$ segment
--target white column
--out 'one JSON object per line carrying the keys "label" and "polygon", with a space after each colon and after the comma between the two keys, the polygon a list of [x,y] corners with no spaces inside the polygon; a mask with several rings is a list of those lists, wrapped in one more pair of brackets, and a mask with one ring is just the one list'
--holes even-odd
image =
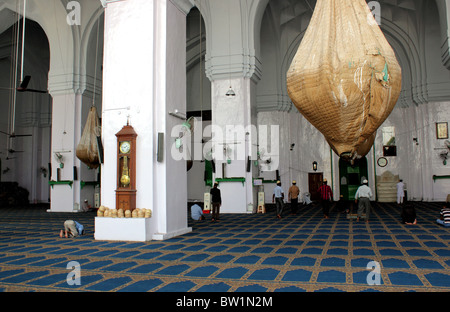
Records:
{"label": "white column", "polygon": [[[224,1],[214,0],[212,1],[200,1],[200,9],[205,17],[207,32],[206,76],[211,80],[212,90],[212,127],[217,133],[213,134],[214,156],[216,170],[214,178],[225,179],[219,186],[221,190],[222,200],[221,213],[245,213],[250,203],[255,209],[257,188],[253,188],[253,178],[258,175],[258,169],[252,164],[256,157],[257,132],[249,129],[257,129],[255,87],[261,76],[261,65],[258,57],[259,39],[254,30],[257,24],[258,16],[256,8],[260,5],[264,8],[263,1],[242,1],[230,0]],[[231,85],[236,96],[225,96]],[[247,171],[248,156],[251,156],[251,165]],[[245,179],[244,183],[235,181],[235,178]],[[209,25],[208,20],[216,21]]]}
{"label": "white column", "polygon": [[[102,205],[115,209],[117,146],[115,134],[126,124],[128,119],[138,135],[137,139],[136,180],[137,195],[136,200],[137,208],[150,208],[153,212],[152,221],[153,239],[164,239],[191,231],[187,226],[187,193],[186,162],[174,159],[170,153],[174,140],[170,137],[172,128],[183,121],[168,114],[175,109],[185,113],[186,60],[185,55],[185,12],[181,11],[169,1],[157,0],[127,0],[107,4],[105,11],[105,27],[104,50],[102,134],[104,150],[104,161],[101,178],[102,188]],[[162,163],[157,161],[158,133],[164,133],[163,159]]]}
{"label": "white column", "polygon": [[[51,180],[52,186],[50,190],[50,197],[51,201],[50,212],[72,212],[78,210],[80,202],[80,184],[74,181],[74,166],[79,166],[79,161],[76,157],[76,148],[80,137],[81,119],[79,114],[82,100],[80,95],[70,91],[58,92],[52,93],[53,99],[52,124],[51,163]],[[57,154],[63,156],[59,160],[54,156]]]}
{"label": "white column", "polygon": [[[252,118],[252,109],[251,96],[254,83],[249,78],[239,78],[230,80],[217,80],[212,82],[212,130],[213,156],[216,168],[213,179],[220,179],[219,187],[221,191],[222,201],[221,213],[246,213],[249,204],[255,205],[255,197],[256,191],[253,187],[253,177],[257,175],[257,168],[252,164],[256,157],[257,128],[255,118]],[[236,96],[225,96],[231,85]],[[248,166],[248,159],[250,155],[250,166]],[[239,179],[245,179],[242,183]]]}

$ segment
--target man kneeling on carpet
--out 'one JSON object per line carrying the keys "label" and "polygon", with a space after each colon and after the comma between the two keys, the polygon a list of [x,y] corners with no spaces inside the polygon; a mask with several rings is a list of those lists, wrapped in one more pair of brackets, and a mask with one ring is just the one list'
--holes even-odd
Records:
{"label": "man kneeling on carpet", "polygon": [[197,204],[195,204],[191,206],[191,217],[192,219],[197,221],[201,220],[205,220],[205,216],[203,215],[203,211],[201,207]]}
{"label": "man kneeling on carpet", "polygon": [[440,212],[440,218],[436,220],[437,223],[446,227],[450,227],[450,210],[449,203],[445,203],[443,207]]}
{"label": "man kneeling on carpet", "polygon": [[401,215],[402,221],[403,224],[412,225],[416,225],[417,223],[416,212],[414,206],[411,204],[407,204],[404,206],[403,207]]}
{"label": "man kneeling on carpet", "polygon": [[65,237],[67,238],[72,237],[76,237],[80,235],[80,236],[84,234],[84,226],[77,222],[78,221],[70,220],[66,220],[64,223],[64,230],[60,230],[60,236],[61,238]]}

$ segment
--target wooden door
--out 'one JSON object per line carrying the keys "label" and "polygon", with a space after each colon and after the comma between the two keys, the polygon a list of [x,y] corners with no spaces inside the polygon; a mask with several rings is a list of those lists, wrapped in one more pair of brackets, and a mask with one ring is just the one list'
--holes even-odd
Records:
{"label": "wooden door", "polygon": [[355,194],[358,188],[362,183],[363,178],[368,179],[368,166],[366,157],[364,157],[351,164],[348,162],[341,159],[339,161],[339,169],[340,181],[339,179],[340,187],[340,195],[342,195],[344,200],[348,200],[353,201],[355,198]]}
{"label": "wooden door", "polygon": [[308,176],[309,192],[311,195],[311,200],[319,200],[320,198],[318,190],[321,185],[322,185],[323,179],[323,173],[309,173]]}

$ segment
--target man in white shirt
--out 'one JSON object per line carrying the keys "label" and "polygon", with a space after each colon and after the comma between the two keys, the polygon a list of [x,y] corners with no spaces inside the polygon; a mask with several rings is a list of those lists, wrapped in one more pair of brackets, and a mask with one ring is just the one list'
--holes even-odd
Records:
{"label": "man in white shirt", "polygon": [[274,203],[276,203],[276,208],[277,218],[280,219],[283,211],[284,205],[284,191],[281,186],[281,182],[279,181],[277,181],[277,185],[274,189],[274,191],[272,201]]}
{"label": "man in white shirt", "polygon": [[83,212],[87,212],[92,208],[91,205],[90,206],[87,199],[85,199],[82,205],[81,210]]}
{"label": "man in white shirt", "polygon": [[405,196],[404,188],[404,184],[401,178],[397,184],[397,203],[399,204],[403,204],[404,194]]}
{"label": "man in white shirt", "polygon": [[366,221],[367,222],[369,222],[370,209],[371,209],[370,199],[373,195],[371,190],[368,186],[368,181],[364,180],[362,185],[358,188],[356,193],[355,196],[355,203],[358,203],[357,217],[357,221],[359,221],[359,219],[364,213]]}

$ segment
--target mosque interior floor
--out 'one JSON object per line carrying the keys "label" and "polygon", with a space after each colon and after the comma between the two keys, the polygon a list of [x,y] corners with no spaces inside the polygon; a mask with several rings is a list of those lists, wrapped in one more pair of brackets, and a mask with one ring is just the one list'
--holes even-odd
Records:
{"label": "mosque interior floor", "polygon": [[[450,291],[450,229],[435,224],[443,203],[414,202],[419,220],[417,225],[404,225],[399,222],[401,208],[393,203],[374,203],[370,223],[348,219],[345,214],[332,209],[329,219],[324,219],[319,206],[300,206],[298,215],[290,215],[286,208],[284,218],[277,220],[272,209],[265,214],[222,214],[220,222],[212,223],[209,217],[204,221],[188,221],[193,232],[163,241],[136,242],[98,241],[94,239],[94,212],[73,214],[69,213],[47,213],[46,207],[0,208],[0,291],[7,292],[260,292],[445,292]],[[73,239],[59,238],[59,231],[67,218],[77,220],[85,226],[86,235]],[[80,264],[79,283],[68,280],[72,267],[67,265],[73,260]]]}

